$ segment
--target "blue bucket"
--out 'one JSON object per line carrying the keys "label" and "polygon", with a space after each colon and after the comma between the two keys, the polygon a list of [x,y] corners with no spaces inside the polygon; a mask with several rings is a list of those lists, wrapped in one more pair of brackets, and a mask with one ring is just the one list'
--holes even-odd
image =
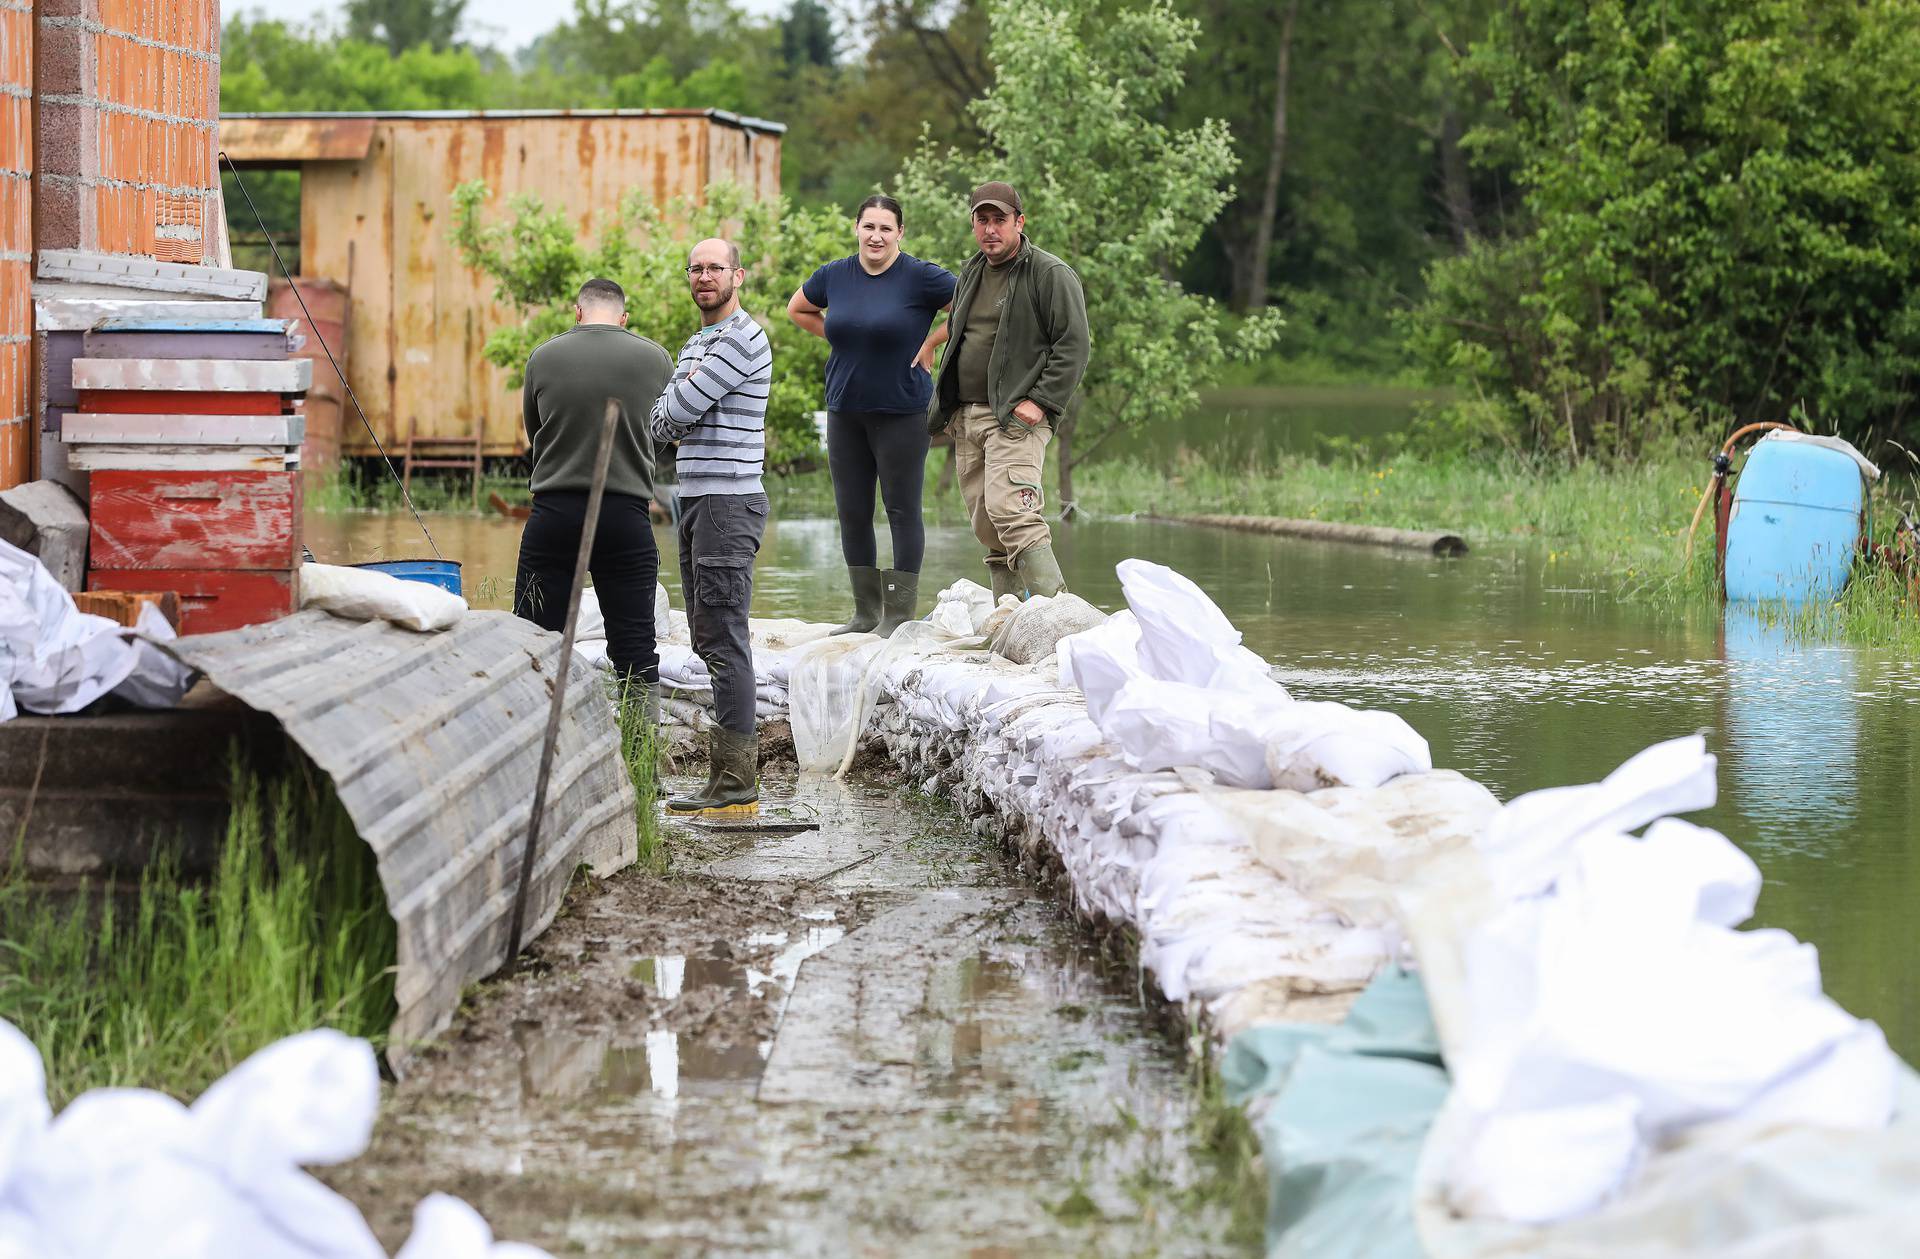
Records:
{"label": "blue bucket", "polygon": [[461,565],[457,560],[412,559],[358,564],[352,567],[380,572],[404,580],[415,581],[437,586],[457,595],[462,594]]}

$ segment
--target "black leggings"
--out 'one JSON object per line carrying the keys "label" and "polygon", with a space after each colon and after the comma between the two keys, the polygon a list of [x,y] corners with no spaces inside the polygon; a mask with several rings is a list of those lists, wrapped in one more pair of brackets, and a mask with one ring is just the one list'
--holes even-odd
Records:
{"label": "black leggings", "polygon": [[[659,678],[654,614],[659,557],[648,514],[650,499],[609,493],[604,496],[588,567],[606,626],[609,658],[619,680],[655,683]],[[586,511],[586,491],[550,491],[537,493],[521,539],[514,596],[514,613],[550,631],[563,630]]]}
{"label": "black leggings", "polygon": [[893,569],[917,573],[923,562],[925,539],[922,511],[924,468],[930,442],[922,413],[896,414],[828,411],[827,452],[841,532],[844,559],[849,567],[877,567],[877,547],[873,526],[876,481],[884,504],[892,538]]}

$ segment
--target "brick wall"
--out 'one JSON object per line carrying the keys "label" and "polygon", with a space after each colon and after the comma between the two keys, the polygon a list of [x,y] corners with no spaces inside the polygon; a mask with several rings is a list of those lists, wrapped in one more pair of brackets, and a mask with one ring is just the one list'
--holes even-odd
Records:
{"label": "brick wall", "polygon": [[34,151],[32,130],[33,10],[31,0],[0,0],[0,489],[16,485],[28,478],[32,446],[32,406],[29,365],[31,353],[32,177]]}
{"label": "brick wall", "polygon": [[219,75],[219,0],[37,0],[40,39],[36,69],[40,106],[36,189],[37,243],[42,249],[79,249],[198,264],[215,261],[219,183],[216,169]]}

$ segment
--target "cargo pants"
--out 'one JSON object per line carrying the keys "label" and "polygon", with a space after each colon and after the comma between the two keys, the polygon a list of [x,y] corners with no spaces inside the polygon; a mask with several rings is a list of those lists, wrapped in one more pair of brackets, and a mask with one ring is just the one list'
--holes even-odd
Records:
{"label": "cargo pants", "polygon": [[1051,425],[1015,426],[1009,432],[989,406],[965,403],[957,410],[952,427],[958,479],[975,535],[987,549],[986,564],[1011,569],[1021,553],[1034,546],[1051,543],[1050,530],[1042,514],[1044,503],[1042,480],[1046,450],[1052,435]]}
{"label": "cargo pants", "polygon": [[756,682],[748,625],[755,559],[768,521],[769,500],[763,492],[748,494],[709,494],[682,499],[677,535],[682,591],[693,648],[708,668],[714,697],[714,712],[719,725],[734,733],[749,736],[756,730]]}

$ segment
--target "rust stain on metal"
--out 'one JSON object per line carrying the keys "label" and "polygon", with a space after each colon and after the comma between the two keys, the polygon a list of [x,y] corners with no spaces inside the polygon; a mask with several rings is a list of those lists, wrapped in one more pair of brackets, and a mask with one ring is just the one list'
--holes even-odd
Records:
{"label": "rust stain on metal", "polygon": [[[636,187],[658,200],[700,196],[711,180],[732,179],[761,197],[776,195],[779,129],[694,110],[365,116],[353,118],[233,118],[226,124],[358,124],[370,129],[362,159],[311,159],[302,168],[302,269],[310,276],[339,279],[351,288],[347,371],[375,429],[389,446],[404,440],[410,420],[417,420],[421,437],[466,437],[479,428],[489,455],[512,455],[523,449],[518,394],[506,387],[507,372],[484,361],[477,350],[491,330],[519,319],[512,307],[494,301],[495,283],[463,265],[447,239],[453,189],[478,176],[493,192],[485,213],[498,220],[511,197],[531,192],[589,232]],[[355,420],[344,426],[343,454],[372,454],[373,444]]]}
{"label": "rust stain on metal", "polygon": [[367,157],[376,125],[372,118],[295,118],[231,118],[221,120],[220,143],[231,159],[240,164],[298,163],[312,161],[358,161]]}

